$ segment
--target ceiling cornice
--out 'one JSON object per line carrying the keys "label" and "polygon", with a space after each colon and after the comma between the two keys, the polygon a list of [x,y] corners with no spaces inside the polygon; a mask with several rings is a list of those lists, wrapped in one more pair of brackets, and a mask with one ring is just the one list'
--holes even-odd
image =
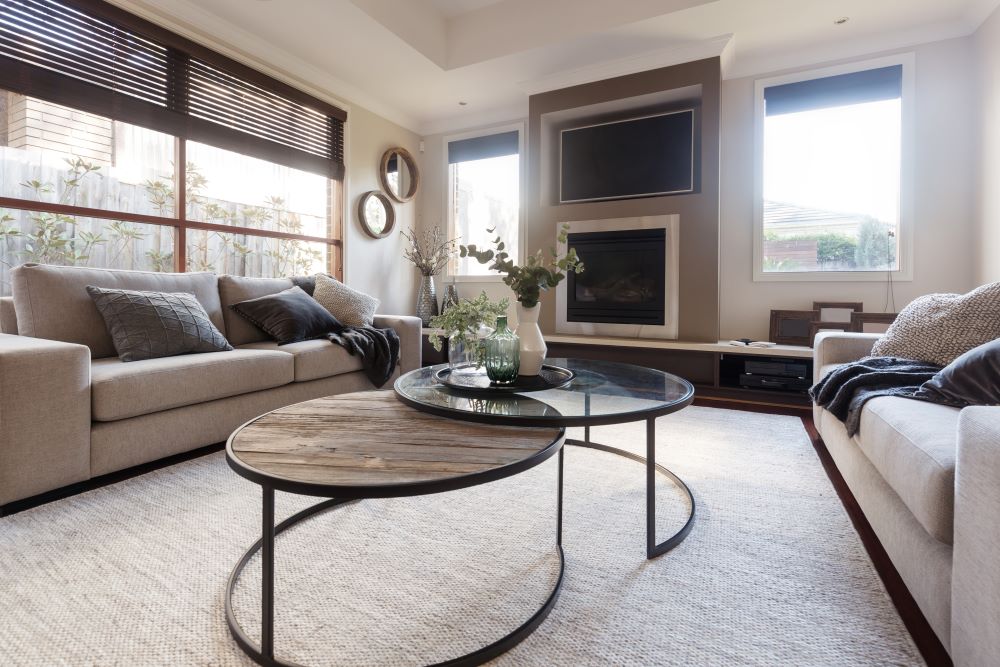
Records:
{"label": "ceiling cornice", "polygon": [[567,71],[557,72],[542,78],[521,82],[517,85],[527,94],[531,95],[660,68],[723,55],[732,39],[733,35],[722,35],[710,39],[648,52]]}

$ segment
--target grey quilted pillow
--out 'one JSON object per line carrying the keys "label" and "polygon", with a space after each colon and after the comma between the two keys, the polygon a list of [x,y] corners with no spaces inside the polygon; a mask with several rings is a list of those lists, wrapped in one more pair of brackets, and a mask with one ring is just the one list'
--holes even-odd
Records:
{"label": "grey quilted pillow", "polygon": [[350,326],[371,326],[380,301],[376,298],[353,289],[326,274],[316,274],[313,297],[341,323]]}
{"label": "grey quilted pillow", "polygon": [[226,351],[234,349],[210,320],[209,316],[193,294],[138,291],[87,286],[87,290],[105,321],[108,330],[120,359],[127,362],[192,353]]}
{"label": "grey quilted pillow", "polygon": [[967,351],[1000,337],[1000,283],[990,283],[965,294],[933,294],[920,297],[904,308],[882,338],[877,341],[872,351],[872,356],[892,356],[929,362],[945,367]]}

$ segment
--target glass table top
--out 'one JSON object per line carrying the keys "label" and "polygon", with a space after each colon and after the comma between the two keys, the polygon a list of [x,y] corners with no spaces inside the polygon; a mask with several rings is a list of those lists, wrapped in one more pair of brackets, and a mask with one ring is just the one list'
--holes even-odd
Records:
{"label": "glass table top", "polygon": [[409,372],[396,380],[394,387],[397,396],[406,404],[431,413],[472,421],[529,425],[585,426],[637,421],[670,413],[685,407],[694,399],[694,388],[688,381],[666,372],[634,365],[604,361],[554,358],[545,360],[546,364],[568,368],[577,374],[570,385],[557,389],[490,396],[473,396],[449,389],[435,380],[432,374],[443,366],[425,367]]}

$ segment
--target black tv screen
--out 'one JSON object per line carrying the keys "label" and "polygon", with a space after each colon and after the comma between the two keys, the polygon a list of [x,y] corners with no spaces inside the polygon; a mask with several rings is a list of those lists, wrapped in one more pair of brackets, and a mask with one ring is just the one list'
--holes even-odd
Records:
{"label": "black tv screen", "polygon": [[673,112],[564,130],[560,139],[560,203],[653,196],[694,191],[693,136],[694,111],[689,109]]}

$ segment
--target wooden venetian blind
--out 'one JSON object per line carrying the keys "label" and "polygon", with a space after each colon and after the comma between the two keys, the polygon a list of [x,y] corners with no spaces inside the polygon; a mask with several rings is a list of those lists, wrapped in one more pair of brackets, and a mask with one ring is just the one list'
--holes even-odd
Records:
{"label": "wooden venetian blind", "polygon": [[0,85],[6,89],[253,156],[343,179],[343,128],[346,112],[100,0],[0,0]]}

